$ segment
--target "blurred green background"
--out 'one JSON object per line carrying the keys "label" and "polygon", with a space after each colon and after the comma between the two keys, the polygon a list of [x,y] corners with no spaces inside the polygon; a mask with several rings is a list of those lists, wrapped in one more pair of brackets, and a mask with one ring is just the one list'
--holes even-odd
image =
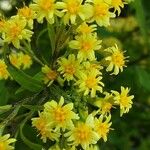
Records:
{"label": "blurred green background", "polygon": [[[135,95],[133,107],[129,113],[124,115],[121,119],[119,116],[119,110],[113,112],[113,116],[112,120],[113,124],[112,126],[115,130],[111,131],[108,138],[108,140],[105,144],[103,141],[99,143],[101,147],[101,150],[150,150],[150,0],[136,0],[129,5],[126,5],[122,12],[121,16],[114,20],[112,20],[112,25],[109,29],[101,28],[98,29],[98,33],[101,39],[103,39],[103,48],[110,46],[114,43],[117,43],[122,49],[126,51],[125,55],[129,57],[128,67],[124,70],[124,72],[115,77],[113,76],[111,77],[106,74],[104,78],[107,88],[116,90],[120,89],[120,85],[127,86],[131,88],[131,94]],[[12,81],[11,83],[6,81],[0,81],[0,100],[3,99],[3,101],[0,101],[0,105],[4,105],[16,98],[13,93],[16,89],[16,84]],[[0,0],[0,10],[7,16],[15,14],[16,8],[22,6],[24,2],[29,4],[30,0]],[[24,146],[24,149],[30,150]],[[32,70],[32,72],[36,72],[36,70]],[[22,144],[18,144],[18,146]]]}

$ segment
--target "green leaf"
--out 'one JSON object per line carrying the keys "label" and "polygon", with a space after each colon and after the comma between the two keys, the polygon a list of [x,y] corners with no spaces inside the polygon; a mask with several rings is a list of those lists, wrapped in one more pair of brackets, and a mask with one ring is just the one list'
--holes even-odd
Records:
{"label": "green leaf", "polygon": [[41,31],[39,33],[36,40],[36,45],[38,46],[39,41],[42,35],[46,33],[44,32],[47,32],[48,29],[46,28]]}
{"label": "green leaf", "polygon": [[5,82],[1,81],[0,82],[0,106],[5,105],[6,105],[9,98],[9,94],[7,88],[5,86]]}
{"label": "green leaf", "polygon": [[[44,76],[42,72],[40,72],[36,74],[32,79],[36,80],[42,83],[43,81]],[[16,94],[18,94],[25,91],[26,90],[23,86],[18,89],[17,90],[15,93]]]}
{"label": "green leaf", "polygon": [[8,111],[12,108],[12,105],[3,105],[5,106],[0,106],[0,115]]}
{"label": "green leaf", "polygon": [[26,74],[22,71],[10,65],[8,66],[8,70],[10,74],[16,82],[22,86],[22,88],[23,88],[32,92],[40,92],[43,88],[44,87],[43,83],[37,80]]}
{"label": "green leaf", "polygon": [[138,82],[141,87],[148,91],[150,91],[150,73],[143,69],[139,67],[137,67],[136,70],[137,75],[138,79]]}
{"label": "green leaf", "polygon": [[25,124],[27,120],[26,120],[21,124],[20,129],[20,136],[22,140],[23,140],[25,144],[33,150],[42,150],[42,146],[38,144],[32,142],[27,138],[25,136],[23,132],[23,129]]}
{"label": "green leaf", "polygon": [[148,40],[147,42],[148,37],[147,39],[148,35],[146,23],[146,18],[143,6],[142,1],[143,0],[137,0],[134,2],[134,6],[136,11],[136,16],[140,26],[140,28],[146,42],[147,44]]}
{"label": "green leaf", "polygon": [[38,111],[43,109],[43,107],[38,105],[33,105],[35,106],[31,105],[24,105],[22,106],[30,110],[34,111]]}

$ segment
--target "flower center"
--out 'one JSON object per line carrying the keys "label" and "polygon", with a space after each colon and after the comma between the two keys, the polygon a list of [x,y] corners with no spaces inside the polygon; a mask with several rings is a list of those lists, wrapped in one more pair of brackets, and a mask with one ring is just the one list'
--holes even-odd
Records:
{"label": "flower center", "polygon": [[94,12],[95,12],[95,16],[98,17],[102,17],[107,15],[109,8],[107,4],[103,3],[95,5]]}
{"label": "flower center", "polygon": [[123,4],[122,0],[112,0],[112,6],[117,7]]}
{"label": "flower center", "polygon": [[57,122],[62,123],[64,122],[66,118],[66,114],[64,110],[62,109],[64,108],[57,108],[55,111],[55,115],[54,115]]}
{"label": "flower center", "polygon": [[1,30],[4,26],[5,22],[2,20],[0,20],[0,28]]}
{"label": "flower center", "polygon": [[106,103],[102,106],[102,110],[105,112],[109,112],[112,107],[112,104],[110,103]]}
{"label": "flower center", "polygon": [[94,88],[96,86],[97,82],[95,78],[94,77],[91,77],[87,78],[85,82],[87,87],[90,88]]}
{"label": "flower center", "polygon": [[124,65],[125,63],[123,53],[121,52],[117,52],[112,55],[112,59],[113,63],[119,67],[125,66]]}
{"label": "flower center", "polygon": [[90,137],[90,129],[87,125],[84,125],[77,127],[76,132],[76,139],[80,141],[80,143],[88,141]]}
{"label": "flower center", "polygon": [[81,25],[80,30],[81,33],[83,33],[87,34],[92,32],[91,26],[90,28],[86,23],[85,25]]}
{"label": "flower center", "polygon": [[40,6],[44,11],[48,11],[48,10],[52,9],[53,3],[53,1],[51,0],[41,0],[40,2]]}
{"label": "flower center", "polygon": [[54,71],[50,71],[45,75],[51,80],[55,80],[57,76],[57,73]]}
{"label": "flower center", "polygon": [[100,135],[104,136],[105,135],[109,132],[109,128],[107,124],[105,123],[100,123],[98,127],[98,131]]}
{"label": "flower center", "polygon": [[6,150],[6,148],[4,142],[0,142],[0,150]]}
{"label": "flower center", "polygon": [[67,8],[68,12],[71,14],[77,14],[80,6],[80,4],[77,0],[73,0],[69,2],[68,1]]}
{"label": "flower center", "polygon": [[24,64],[29,64],[30,60],[31,62],[31,57],[27,55],[24,55],[23,59],[22,57]]}
{"label": "flower center", "polygon": [[46,133],[46,125],[45,127],[46,123],[45,120],[42,119],[38,120],[38,121],[36,125],[36,128],[39,130],[41,135],[45,135]]}
{"label": "flower center", "polygon": [[85,42],[87,41],[83,41],[81,48],[82,50],[86,52],[90,50],[92,46],[90,42],[89,41]]}
{"label": "flower center", "polygon": [[18,10],[18,13],[26,18],[28,18],[28,19],[32,17],[32,13],[31,9],[25,6],[24,8]]}
{"label": "flower center", "polygon": [[18,63],[18,62],[17,58],[13,58],[9,61],[11,61],[11,65],[12,63],[15,67]]}
{"label": "flower center", "polygon": [[76,71],[76,70],[73,64],[68,64],[70,65],[66,65],[65,68],[65,72],[71,75],[73,75]]}
{"label": "flower center", "polygon": [[2,64],[0,64],[0,71],[4,70],[6,67]]}
{"label": "flower center", "polygon": [[3,64],[0,64],[0,75],[5,75],[7,72],[6,67],[7,69],[7,66]]}
{"label": "flower center", "polygon": [[38,122],[37,126],[36,126],[38,130],[43,130],[45,126],[45,121],[41,119],[38,121]]}
{"label": "flower center", "polygon": [[14,26],[10,28],[10,33],[12,40],[14,38],[18,38],[18,36],[21,32],[21,30],[17,24],[15,25]]}
{"label": "flower center", "polygon": [[129,105],[129,101],[127,97],[125,96],[121,96],[120,100],[120,104],[124,107],[128,107]]}

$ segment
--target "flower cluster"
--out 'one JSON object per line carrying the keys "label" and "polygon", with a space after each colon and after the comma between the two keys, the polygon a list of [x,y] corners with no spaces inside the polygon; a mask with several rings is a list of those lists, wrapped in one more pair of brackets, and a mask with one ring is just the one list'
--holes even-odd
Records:
{"label": "flower cluster", "polygon": [[20,69],[22,68],[24,70],[30,68],[32,64],[32,60],[30,56],[21,52],[17,53],[13,52],[9,55],[9,57],[11,64]]}
{"label": "flower cluster", "polygon": [[[8,19],[2,18],[0,20],[0,34],[4,45],[7,45],[10,53],[5,59],[9,59],[10,63],[15,67],[23,70],[31,67],[33,61],[37,62],[40,66],[40,76],[42,73],[42,80],[36,83],[36,85],[40,83],[52,92],[50,101],[46,102],[42,111],[39,111],[39,116],[32,119],[32,126],[36,128],[44,143],[49,141],[53,141],[54,145],[51,145],[50,150],[63,150],[61,149],[72,150],[80,149],[89,150],[98,150],[97,143],[100,140],[107,141],[109,131],[112,130],[111,125],[112,125],[111,118],[113,108],[120,107],[120,116],[129,112],[129,110],[132,106],[134,96],[129,94],[130,88],[121,86],[121,92],[111,90],[110,92],[105,85],[103,78],[107,71],[111,75],[118,75],[126,66],[128,56],[125,56],[125,51],[115,43],[109,47],[103,49],[103,41],[97,33],[98,27],[108,27],[111,23],[110,19],[120,15],[122,9],[127,2],[127,0],[60,0],[34,0],[28,7],[24,5],[22,8],[17,8],[17,15],[13,16]],[[51,54],[50,59],[45,58],[43,54],[37,57],[37,53],[40,52],[40,43],[38,43],[41,36],[47,32],[50,42],[51,48],[47,48]],[[2,58],[0,61],[0,79],[6,79],[11,76],[7,70],[7,66]],[[8,136],[0,139],[0,148],[2,149],[12,149],[6,147],[15,140],[8,140]],[[37,28],[43,27],[43,29],[38,36],[34,27],[34,22],[37,23]],[[50,89],[58,86],[58,94],[52,89]],[[59,102],[56,100],[51,100],[55,97],[61,97]],[[4,53],[6,56],[6,50],[4,47]],[[4,143],[4,140],[9,141]]]}
{"label": "flower cluster", "polygon": [[7,66],[2,58],[1,60],[0,58],[0,80],[5,79],[7,79],[9,76],[9,72],[7,70]]}
{"label": "flower cluster", "polygon": [[[32,64],[32,60],[30,56],[21,52],[18,53],[12,52],[9,56],[10,63],[14,66],[20,69],[24,69],[23,70],[30,68]],[[5,80],[9,78],[7,77],[10,77],[10,75],[7,69],[7,65],[5,63],[3,59],[0,59],[0,80],[5,79]]]}
{"label": "flower cluster", "polygon": [[62,140],[66,140],[67,145],[75,148],[77,146],[81,145],[83,149],[87,150],[91,148],[88,146],[92,146],[92,144],[96,144],[99,139],[102,138],[106,141],[107,139],[107,135],[110,129],[111,124],[110,119],[110,115],[107,117],[102,116],[104,115],[99,115],[101,116],[97,118],[97,117],[91,114],[89,114],[85,120],[85,121],[81,120],[80,116],[74,112],[73,111],[74,108],[73,103],[69,103],[65,105],[64,104],[64,99],[62,96],[58,104],[56,101],[52,100],[49,102],[45,103],[43,112],[39,112],[39,117],[37,118],[33,118],[32,121],[33,126],[36,127],[40,134],[43,141],[46,142],[47,139],[54,141],[56,141],[56,144],[59,145],[60,138],[65,138]]}
{"label": "flower cluster", "polygon": [[111,129],[112,131],[111,124],[112,124],[111,119],[111,109],[116,107],[118,104],[120,107],[120,116],[122,116],[124,112],[125,113],[129,112],[129,110],[132,106],[132,99],[134,98],[133,94],[132,96],[128,96],[129,90],[128,88],[121,87],[121,93],[120,93],[116,91],[112,91],[111,94],[107,93],[106,94],[104,98],[97,98],[97,99],[94,103],[94,104],[97,108],[91,114],[87,114],[83,120],[81,117],[81,113],[77,114],[73,112],[74,108],[73,103],[69,103],[65,105],[64,104],[64,99],[65,98],[61,97],[59,103],[53,100],[44,104],[44,110],[43,112],[39,112],[39,117],[37,118],[33,118],[32,121],[33,126],[36,127],[40,134],[43,141],[46,142],[47,139],[54,141],[56,141],[56,144],[59,148],[60,144],[60,141],[65,141],[66,147],[71,146],[70,149],[72,149],[79,146],[79,145],[85,150],[89,149],[90,150],[90,146],[94,146],[101,138],[105,141],[107,141],[108,134]]}

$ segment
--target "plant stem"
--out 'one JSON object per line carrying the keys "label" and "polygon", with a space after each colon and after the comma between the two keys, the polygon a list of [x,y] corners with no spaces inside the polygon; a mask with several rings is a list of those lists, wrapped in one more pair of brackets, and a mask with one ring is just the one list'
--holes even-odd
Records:
{"label": "plant stem", "polygon": [[25,53],[29,54],[36,62],[43,66],[44,66],[43,62],[38,58],[36,56],[33,52],[31,48],[31,46],[28,42],[27,44],[26,41],[23,41],[23,43],[26,49],[22,49]]}
{"label": "plant stem", "polygon": [[39,93],[38,93],[33,96],[29,98],[26,98],[21,101],[20,101],[13,107],[14,109],[10,115],[2,122],[0,124],[0,128],[1,126],[0,130],[1,128],[0,133],[3,132],[4,129],[6,125],[8,125],[10,121],[11,121],[15,118],[23,104],[25,104],[32,101],[35,97],[36,99],[36,95],[37,97]]}
{"label": "plant stem", "polygon": [[47,22],[48,35],[50,40],[52,52],[52,56],[53,56],[55,49],[55,43],[56,45],[55,41],[56,43],[55,39],[56,41],[55,34],[54,26],[48,23]]}

